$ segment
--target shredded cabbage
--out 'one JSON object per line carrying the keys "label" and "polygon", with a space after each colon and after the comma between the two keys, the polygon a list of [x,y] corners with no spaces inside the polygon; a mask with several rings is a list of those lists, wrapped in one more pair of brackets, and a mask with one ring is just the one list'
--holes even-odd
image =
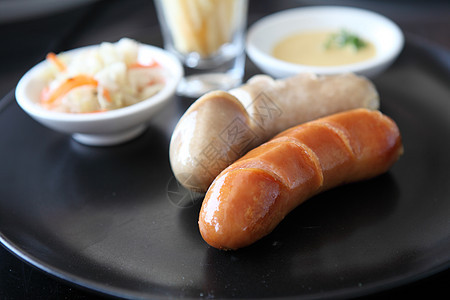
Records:
{"label": "shredded cabbage", "polygon": [[[67,53],[59,53],[56,58],[66,67],[62,70],[51,63],[49,69],[43,74],[43,78],[49,82],[41,94],[41,104],[48,109],[56,111],[72,113],[83,113],[107,111],[120,108],[134,104],[149,98],[156,94],[164,87],[166,72],[155,60],[144,64],[138,61],[138,55],[139,43],[128,38],[123,38],[115,43],[103,42],[100,46],[73,54]],[[95,79],[88,83],[76,82],[76,78],[82,75]]]}

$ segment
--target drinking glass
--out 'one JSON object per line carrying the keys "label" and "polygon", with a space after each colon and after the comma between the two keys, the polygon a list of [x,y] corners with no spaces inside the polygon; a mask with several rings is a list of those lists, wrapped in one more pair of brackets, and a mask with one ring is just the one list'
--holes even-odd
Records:
{"label": "drinking glass", "polygon": [[164,40],[164,48],[177,56],[184,66],[185,75],[178,86],[177,93],[182,96],[196,98],[211,90],[228,90],[241,84],[244,73],[245,61],[244,41],[247,17],[248,0],[154,0]]}

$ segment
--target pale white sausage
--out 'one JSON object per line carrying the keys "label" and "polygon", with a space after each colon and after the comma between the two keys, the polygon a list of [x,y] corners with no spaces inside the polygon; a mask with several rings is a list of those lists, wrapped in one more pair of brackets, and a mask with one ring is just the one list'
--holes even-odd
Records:
{"label": "pale white sausage", "polygon": [[173,133],[170,145],[170,162],[174,175],[183,186],[198,192],[205,192],[219,173],[251,149],[261,144],[287,128],[331,114],[357,108],[379,109],[379,97],[374,85],[366,78],[350,74],[326,76],[318,76],[314,74],[300,74],[291,78],[275,80],[265,75],[254,76],[244,85],[229,91],[216,91],[205,94],[193,103],[179,121]]}

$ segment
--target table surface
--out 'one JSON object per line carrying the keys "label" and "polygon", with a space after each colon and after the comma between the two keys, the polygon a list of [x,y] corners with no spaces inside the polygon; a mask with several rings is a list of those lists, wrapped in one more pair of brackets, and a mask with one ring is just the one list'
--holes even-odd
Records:
{"label": "table surface", "polygon": [[[103,41],[116,41],[122,37],[126,36],[145,43],[162,46],[162,39],[152,0],[93,0],[69,1],[64,5],[47,10],[41,9],[30,12],[14,13],[10,6],[0,3],[0,35],[2,42],[0,49],[0,96],[5,96],[0,102],[0,110],[6,98],[10,96],[21,76],[32,66],[43,59],[46,53],[50,51],[57,52],[91,44],[97,44]],[[353,1],[291,0],[272,1],[268,0],[250,0],[248,26],[268,14],[287,8],[310,5],[347,5],[369,9],[380,13],[390,18],[399,25],[406,35],[437,45],[446,51],[450,51],[450,1],[413,1],[399,0],[393,1],[357,0]],[[104,299],[108,296],[98,295],[57,279],[22,261],[4,248],[0,246],[0,299]],[[361,298],[362,299],[383,299],[387,297],[409,296],[413,295],[422,296],[438,295],[444,298],[450,296],[448,285],[450,281],[450,269],[421,280],[399,287]],[[246,77],[257,72],[256,67],[247,59]]]}

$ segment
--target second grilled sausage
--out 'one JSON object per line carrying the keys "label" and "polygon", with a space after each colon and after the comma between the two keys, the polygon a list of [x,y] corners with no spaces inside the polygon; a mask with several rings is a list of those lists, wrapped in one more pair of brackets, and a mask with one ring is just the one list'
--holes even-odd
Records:
{"label": "second grilled sausage", "polygon": [[287,130],[268,142],[254,149],[223,171],[215,180],[207,192],[200,211],[199,222],[200,231],[205,241],[212,246],[221,249],[236,249],[250,245],[272,231],[290,211],[309,198],[318,193],[343,184],[371,178],[387,171],[403,152],[400,134],[395,122],[378,111],[371,111],[364,109],[357,109],[316,120]]}

